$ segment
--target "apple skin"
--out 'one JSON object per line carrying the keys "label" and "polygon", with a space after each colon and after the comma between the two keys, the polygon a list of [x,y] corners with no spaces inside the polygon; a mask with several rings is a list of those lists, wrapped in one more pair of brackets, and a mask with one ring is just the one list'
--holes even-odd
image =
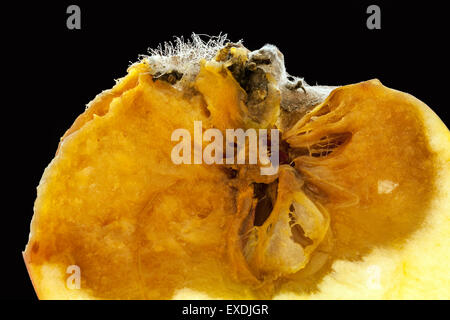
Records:
{"label": "apple skin", "polygon": [[30,258],[26,251],[23,251],[22,254],[28,274],[32,283],[33,287],[38,298],[39,299],[41,300],[40,293],[40,291],[39,291],[35,281],[33,272],[31,270],[32,267],[30,262]]}

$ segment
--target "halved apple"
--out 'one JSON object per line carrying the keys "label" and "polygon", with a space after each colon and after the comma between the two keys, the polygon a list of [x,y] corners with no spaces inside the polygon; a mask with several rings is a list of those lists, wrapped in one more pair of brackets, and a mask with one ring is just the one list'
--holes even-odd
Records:
{"label": "halved apple", "polygon": [[[157,53],[131,66],[127,75],[112,88],[98,95],[62,138],[55,157],[45,171],[38,188],[29,242],[24,253],[25,261],[39,299],[139,299],[206,298],[250,299],[261,298],[328,299],[352,298],[359,299],[450,299],[449,253],[450,211],[450,132],[429,107],[410,95],[386,88],[377,79],[336,88],[309,86],[301,79],[287,76],[281,52],[269,45],[251,53],[240,44],[226,43],[223,38],[201,45],[196,37],[197,46],[182,45],[168,57]],[[277,129],[281,132],[280,155],[281,164],[277,174],[263,177],[259,171],[260,164],[174,164],[171,157],[173,131],[183,127],[192,133],[194,121],[202,121],[204,128],[231,129]],[[67,282],[72,275],[68,267],[79,266],[80,288],[71,288]]]}

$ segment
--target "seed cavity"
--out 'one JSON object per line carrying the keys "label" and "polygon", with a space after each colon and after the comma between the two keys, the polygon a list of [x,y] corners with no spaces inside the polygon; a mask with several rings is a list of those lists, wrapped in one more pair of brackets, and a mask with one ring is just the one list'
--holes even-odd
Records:
{"label": "seed cavity", "polygon": [[257,199],[257,205],[256,203],[254,222],[254,226],[262,226],[268,218],[273,210],[274,202],[276,198],[276,191],[278,182],[274,181],[276,182],[270,184],[260,183],[254,183],[254,198]]}
{"label": "seed cavity", "polygon": [[319,141],[308,148],[309,150],[309,155],[313,157],[325,157],[332,153],[339,147],[349,142],[352,136],[351,132],[345,132],[341,133],[330,134],[326,136],[321,137]]}
{"label": "seed cavity", "polygon": [[290,219],[289,224],[291,228],[291,232],[292,234],[291,238],[296,242],[300,244],[304,248],[308,246],[313,244],[313,240],[307,237],[304,230],[298,222],[297,219],[295,212],[295,208],[294,204],[291,204],[289,208],[289,217]]}

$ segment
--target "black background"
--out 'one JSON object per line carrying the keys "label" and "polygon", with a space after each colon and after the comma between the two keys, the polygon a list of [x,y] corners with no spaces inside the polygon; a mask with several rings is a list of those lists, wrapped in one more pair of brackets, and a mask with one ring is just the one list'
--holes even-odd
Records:
{"label": "black background", "polygon": [[[247,48],[254,50],[268,43],[275,44],[284,54],[289,74],[304,77],[309,84],[340,85],[376,78],[386,85],[412,94],[426,103],[447,123],[449,111],[445,97],[448,90],[446,75],[448,67],[448,20],[442,2],[378,1],[278,1],[266,2],[220,1],[204,3],[161,1],[88,2],[76,0],[40,3],[16,3],[15,8],[3,12],[4,19],[11,18],[3,29],[9,56],[4,59],[4,67],[11,71],[7,90],[3,90],[4,103],[2,110],[3,149],[2,154],[5,165],[5,186],[2,227],[3,244],[1,298],[36,299],[21,256],[28,239],[29,228],[37,186],[44,169],[53,157],[60,137],[95,95],[113,86],[114,80],[125,75],[127,67],[150,47],[155,47],[161,42],[173,40],[173,36],[189,37],[192,32],[211,35],[226,34],[233,42],[241,39]],[[368,30],[366,26],[366,9],[371,3],[381,6],[381,30]],[[72,3],[81,7],[81,30],[67,30],[66,25],[66,9]]]}

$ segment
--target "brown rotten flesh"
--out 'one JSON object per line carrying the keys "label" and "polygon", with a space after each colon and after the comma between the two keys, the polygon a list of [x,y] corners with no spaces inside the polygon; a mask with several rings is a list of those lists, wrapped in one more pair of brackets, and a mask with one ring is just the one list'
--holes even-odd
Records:
{"label": "brown rotten flesh", "polygon": [[[139,299],[204,298],[252,299],[259,298],[450,298],[449,262],[450,136],[448,129],[426,105],[410,95],[387,88],[375,80],[334,88],[309,86],[301,80],[287,77],[281,53],[270,45],[252,53],[241,45],[231,43],[215,49],[214,55],[192,61],[199,68],[189,71],[173,57],[151,56],[131,66],[126,77],[94,99],[62,138],[55,157],[45,171],[38,188],[29,242],[24,253],[25,261],[39,299]],[[173,164],[171,133],[178,128],[185,128],[193,134],[193,121],[202,121],[203,128],[263,128],[280,130],[280,168],[274,176],[262,176],[258,165],[196,164]],[[80,267],[80,289],[67,287],[67,268],[72,265]]]}

